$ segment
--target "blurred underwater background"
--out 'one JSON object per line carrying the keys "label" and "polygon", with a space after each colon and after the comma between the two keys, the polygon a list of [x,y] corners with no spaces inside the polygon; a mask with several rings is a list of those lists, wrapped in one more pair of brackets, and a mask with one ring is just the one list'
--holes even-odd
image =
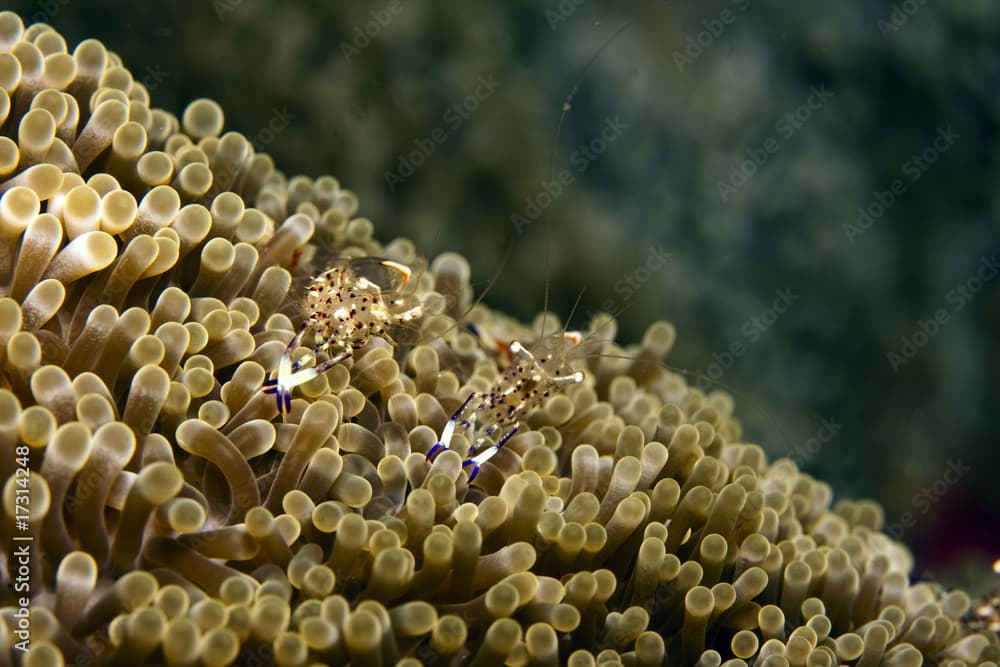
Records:
{"label": "blurred underwater background", "polygon": [[667,360],[699,385],[733,393],[746,438],[831,484],[837,497],[872,497],[884,506],[887,531],[912,546],[922,577],[980,590],[993,584],[988,565],[1000,556],[999,439],[995,430],[999,363],[1000,152],[1000,5],[990,0],[805,3],[746,0],[699,2],[417,2],[315,3],[250,0],[141,3],[46,0],[10,3],[29,22],[49,22],[72,43],[95,36],[121,55],[150,91],[153,105],[178,111],[194,98],[211,96],[226,110],[226,128],[242,132],[289,174],[332,174],[361,198],[361,214],[375,221],[378,238],[409,237],[429,257],[451,249],[468,257],[487,304],[527,320],[547,304],[565,320],[580,296],[570,326],[585,327],[590,313],[618,312],[619,339],[635,341],[656,318],[675,323],[679,339]]}

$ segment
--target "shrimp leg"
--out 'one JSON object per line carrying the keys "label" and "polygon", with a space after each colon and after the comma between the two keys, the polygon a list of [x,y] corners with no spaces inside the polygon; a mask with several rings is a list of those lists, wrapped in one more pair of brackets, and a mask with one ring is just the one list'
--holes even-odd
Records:
{"label": "shrimp leg", "polygon": [[[309,358],[315,358],[315,353],[311,353],[298,361],[292,362],[292,355],[299,345],[305,333],[309,329],[309,325],[305,325],[288,345],[279,362],[277,377],[265,382],[263,392],[269,394],[275,394],[279,413],[286,413],[291,411],[291,392],[294,387],[305,383],[353,355],[353,350],[348,346],[344,351],[328,360],[313,367],[302,368]],[[325,344],[318,349],[327,348]]]}
{"label": "shrimp leg", "polygon": [[449,449],[450,443],[453,436],[456,425],[460,424],[467,429],[472,427],[474,419],[474,411],[471,416],[463,417],[473,400],[479,396],[482,401],[480,393],[475,392],[470,395],[456,411],[445,426],[442,432],[440,440],[430,449],[426,457],[428,461],[440,451]]}

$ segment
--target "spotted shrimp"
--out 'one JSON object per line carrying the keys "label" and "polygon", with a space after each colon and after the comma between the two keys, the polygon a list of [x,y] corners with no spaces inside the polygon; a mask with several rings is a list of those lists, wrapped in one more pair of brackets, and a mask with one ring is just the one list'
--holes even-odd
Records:
{"label": "spotted shrimp", "polygon": [[500,349],[509,355],[510,364],[488,390],[470,394],[448,421],[442,431],[440,439],[427,453],[428,460],[450,447],[451,441],[457,430],[463,431],[472,444],[469,458],[463,462],[463,468],[471,468],[468,476],[470,482],[475,479],[482,465],[496,454],[520,430],[520,419],[543,404],[553,394],[568,386],[582,382],[584,378],[582,371],[568,373],[563,361],[567,344],[574,346],[580,344],[581,336],[575,332],[563,332],[559,335],[544,338],[530,349],[517,340]]}
{"label": "spotted shrimp", "polygon": [[[351,357],[374,336],[387,338],[390,327],[415,320],[423,314],[423,306],[401,292],[411,278],[410,267],[387,259],[366,257],[341,260],[311,280],[306,289],[304,308],[306,316],[301,328],[290,342],[279,360],[276,377],[265,382],[264,393],[275,394],[279,413],[290,411],[292,390]],[[294,361],[293,355],[311,330],[313,336],[310,353]],[[319,354],[330,352],[330,358],[320,363]],[[315,365],[307,366],[310,360],[315,360]]]}

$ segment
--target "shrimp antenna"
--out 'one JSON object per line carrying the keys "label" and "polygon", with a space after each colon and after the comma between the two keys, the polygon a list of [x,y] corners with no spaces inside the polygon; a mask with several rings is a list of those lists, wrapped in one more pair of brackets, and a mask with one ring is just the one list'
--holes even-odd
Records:
{"label": "shrimp antenna", "polygon": [[564,99],[561,114],[556,129],[550,151],[550,159],[548,177],[551,181],[555,152],[562,126],[567,114],[572,108],[572,102],[579,90],[585,77],[600,56],[621,34],[633,24],[635,20],[629,20],[617,29],[599,48],[585,65],[570,91]]}
{"label": "shrimp antenna", "polygon": [[[484,290],[470,305],[462,315],[463,319],[474,308],[479,305],[492,289],[505,270],[513,249],[513,241],[508,239],[506,247],[497,269],[488,281]],[[444,230],[444,224],[440,221],[436,227],[436,231],[431,242],[431,248],[438,248],[441,237]]]}
{"label": "shrimp antenna", "polygon": [[[453,324],[440,334],[442,337],[459,326],[465,319],[473,309],[480,305],[496,284],[503,273],[510,258],[512,253],[514,244],[512,240],[508,240],[506,247],[500,261],[497,269],[489,279],[481,293],[477,295],[470,305],[456,318]],[[471,286],[474,287],[479,283],[472,283]]]}
{"label": "shrimp antenna", "polygon": [[505,269],[512,253],[514,242],[509,238],[505,249],[497,270],[489,280],[485,288],[481,293],[466,310],[465,316],[474,308],[479,305],[493,288]]}
{"label": "shrimp antenna", "polygon": [[564,326],[564,330],[568,328],[571,321],[575,314],[575,313],[581,302],[583,295],[586,291],[586,287],[581,288],[567,317],[566,322]]}
{"label": "shrimp antenna", "polygon": [[[572,102],[589,71],[603,52],[627,29],[633,24],[634,20],[629,20],[612,33],[586,63],[570,91],[563,100],[562,109],[551,144],[549,165],[546,182],[551,182],[554,165],[554,160],[556,149],[563,124],[568,113],[572,108]],[[549,277],[548,272],[550,253],[548,219],[546,215],[543,229],[544,263],[546,270],[544,280],[543,313],[548,311],[549,291]],[[542,329],[540,337],[544,337],[544,319]]]}

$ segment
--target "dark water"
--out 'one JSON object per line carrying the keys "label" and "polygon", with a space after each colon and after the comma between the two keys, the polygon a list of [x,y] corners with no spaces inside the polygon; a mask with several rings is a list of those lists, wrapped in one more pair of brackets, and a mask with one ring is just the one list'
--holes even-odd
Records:
{"label": "dark water", "polygon": [[332,174],[356,192],[383,240],[407,235],[428,255],[455,249],[471,259],[476,280],[486,282],[498,272],[506,248],[511,255],[486,302],[526,318],[543,308],[547,276],[549,304],[565,317],[582,289],[576,322],[599,310],[621,311],[621,338],[636,341],[650,320],[674,321],[680,338],[669,360],[705,386],[731,389],[749,438],[833,484],[837,496],[871,496],[884,503],[889,530],[915,548],[919,571],[954,582],[1000,556],[995,478],[999,460],[997,428],[1000,219],[997,119],[1000,115],[1000,6],[993,2],[707,2],[377,2],[301,3],[258,0],[142,3],[13,2],[27,20],[48,20],[72,42],[98,36],[148,85],[155,105],[179,112],[190,99],[209,95],[226,108],[228,129],[243,131],[287,173]]}

